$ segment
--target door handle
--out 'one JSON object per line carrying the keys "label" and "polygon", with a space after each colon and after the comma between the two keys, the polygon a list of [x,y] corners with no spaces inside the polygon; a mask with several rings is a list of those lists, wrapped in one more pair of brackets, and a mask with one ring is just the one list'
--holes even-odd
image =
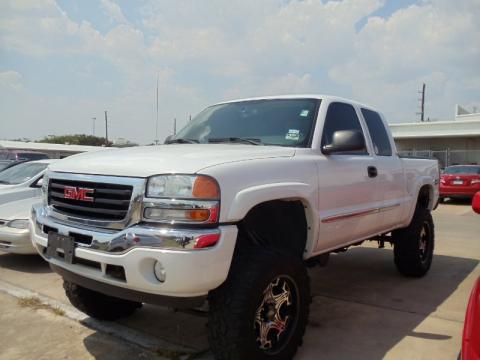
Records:
{"label": "door handle", "polygon": [[377,168],[374,166],[368,166],[367,170],[368,172],[368,176],[371,178],[373,178],[377,176],[378,174]]}

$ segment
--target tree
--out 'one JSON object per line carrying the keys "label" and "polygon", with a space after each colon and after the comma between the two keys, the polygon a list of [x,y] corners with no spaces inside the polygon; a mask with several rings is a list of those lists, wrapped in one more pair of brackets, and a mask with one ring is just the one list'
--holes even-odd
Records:
{"label": "tree", "polygon": [[[42,143],[63,144],[78,145],[101,146],[105,146],[105,138],[82,134],[76,134],[74,135],[48,136],[38,141],[38,142]],[[107,146],[111,146],[112,144],[110,141]]]}

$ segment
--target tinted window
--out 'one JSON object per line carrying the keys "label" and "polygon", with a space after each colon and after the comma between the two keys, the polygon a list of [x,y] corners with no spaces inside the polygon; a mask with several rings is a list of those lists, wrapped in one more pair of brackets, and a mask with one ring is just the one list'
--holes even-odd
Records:
{"label": "tinted window", "polygon": [[[344,130],[355,130],[359,131],[363,134],[360,122],[353,106],[345,103],[331,103],[327,111],[322,138],[322,147],[332,143],[333,136],[334,132]],[[342,154],[358,154],[362,155],[367,154],[366,148],[364,151],[345,152]]]}
{"label": "tinted window", "polygon": [[316,99],[273,99],[269,100],[257,100],[237,102],[215,105],[204,110],[198,115],[184,128],[169,141],[182,140],[182,139],[200,143],[219,142],[233,138],[255,139],[266,145],[274,145],[300,147],[305,147],[309,145],[315,121],[318,106],[320,101]]}
{"label": "tinted window", "polygon": [[361,109],[362,113],[367,125],[373,144],[375,153],[380,156],[392,156],[392,150],[387,132],[379,114],[377,112],[366,109]]}
{"label": "tinted window", "polygon": [[445,174],[480,174],[480,167],[470,166],[456,166],[454,167],[447,167],[444,171]]}

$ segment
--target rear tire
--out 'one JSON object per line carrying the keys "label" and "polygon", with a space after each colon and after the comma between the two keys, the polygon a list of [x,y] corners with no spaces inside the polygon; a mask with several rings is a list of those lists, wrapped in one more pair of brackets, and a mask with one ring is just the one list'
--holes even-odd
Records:
{"label": "rear tire", "polygon": [[114,297],[103,294],[83,287],[68,281],[64,280],[63,285],[66,295],[74,307],[92,317],[101,320],[115,320],[129,316],[138,308],[142,307],[142,303],[135,302]]}
{"label": "rear tire", "polygon": [[423,277],[430,269],[433,258],[434,242],[434,223],[430,211],[424,207],[417,206],[412,220],[409,226],[403,229],[396,230],[392,234],[394,242],[394,262],[399,272],[407,276],[414,277]]}
{"label": "rear tire", "polygon": [[439,203],[443,204],[445,202],[445,198],[443,197],[439,197]]}
{"label": "rear tire", "polygon": [[209,342],[216,359],[233,360],[246,360],[268,359],[283,360],[292,359],[301,343],[306,327],[311,299],[308,274],[302,259],[268,248],[252,247],[235,255],[227,281],[209,294]]}

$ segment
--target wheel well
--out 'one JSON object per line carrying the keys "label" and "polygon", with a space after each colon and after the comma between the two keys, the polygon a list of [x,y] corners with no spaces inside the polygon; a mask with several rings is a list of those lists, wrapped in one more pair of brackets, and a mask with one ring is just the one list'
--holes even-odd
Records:
{"label": "wheel well", "polygon": [[429,185],[426,185],[422,186],[419,192],[417,203],[417,205],[423,208],[429,208],[431,196],[431,188]]}
{"label": "wheel well", "polygon": [[305,249],[307,238],[307,221],[303,203],[298,200],[274,200],[261,203],[252,208],[238,225],[239,229],[239,233],[236,250],[246,247],[257,246],[278,248],[287,251],[292,254],[302,257]]}

